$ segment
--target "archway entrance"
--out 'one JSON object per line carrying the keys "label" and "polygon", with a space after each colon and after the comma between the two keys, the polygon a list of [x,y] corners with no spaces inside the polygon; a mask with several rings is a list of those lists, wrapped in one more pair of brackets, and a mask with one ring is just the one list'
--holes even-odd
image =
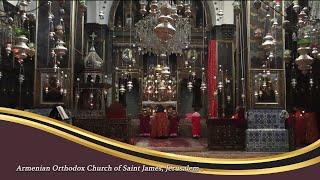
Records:
{"label": "archway entrance", "polygon": [[[190,7],[191,11],[190,19],[187,24],[190,24],[190,37],[188,37],[190,42],[181,52],[172,50],[174,52],[160,52],[154,49],[150,49],[140,46],[141,39],[137,36],[143,29],[136,28],[141,20],[147,18],[141,15],[139,2],[133,1],[123,1],[119,2],[114,2],[110,14],[109,24],[111,25],[113,40],[112,44],[113,52],[112,56],[115,67],[113,90],[114,97],[127,108],[127,116],[131,119],[134,137],[139,137],[140,133],[140,124],[139,115],[142,114],[144,109],[148,109],[151,117],[159,105],[163,106],[166,113],[171,108],[177,111],[179,119],[178,137],[158,141],[151,138],[137,138],[137,145],[154,147],[156,149],[168,145],[174,147],[191,147],[200,149],[206,147],[206,140],[196,140],[192,139],[192,120],[185,118],[190,114],[197,111],[201,114],[202,120],[200,121],[201,137],[206,137],[206,124],[205,119],[207,112],[207,93],[205,88],[207,61],[207,46],[210,33],[207,23],[211,19],[210,15],[205,12],[202,1],[191,1]],[[139,112],[135,111],[138,106]],[[164,43],[163,46],[170,45]],[[165,46],[161,48],[167,50]],[[132,82],[135,78],[135,83]],[[133,89],[130,84],[133,84]]]}

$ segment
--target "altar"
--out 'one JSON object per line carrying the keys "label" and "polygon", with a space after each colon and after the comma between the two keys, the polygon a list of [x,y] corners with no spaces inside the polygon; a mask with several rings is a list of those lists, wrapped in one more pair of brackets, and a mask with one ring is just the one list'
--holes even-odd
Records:
{"label": "altar", "polygon": [[147,106],[153,108],[151,109],[155,109],[157,107],[155,106],[161,105],[165,107],[166,109],[166,107],[170,107],[171,106],[176,108],[177,106],[177,101],[142,101],[142,106]]}

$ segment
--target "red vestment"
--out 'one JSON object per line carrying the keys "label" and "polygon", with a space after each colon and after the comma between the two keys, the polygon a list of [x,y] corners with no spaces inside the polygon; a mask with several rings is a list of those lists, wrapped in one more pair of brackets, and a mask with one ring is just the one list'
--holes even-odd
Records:
{"label": "red vestment", "polygon": [[152,137],[167,137],[168,135],[168,129],[169,123],[168,118],[166,113],[162,112],[158,112],[154,114],[156,115],[152,121],[151,134]]}
{"label": "red vestment", "polygon": [[200,133],[201,126],[200,122],[201,118],[200,114],[198,112],[194,112],[191,117],[192,123],[192,133],[193,137],[200,137],[201,131]]}
{"label": "red vestment", "polygon": [[310,144],[318,140],[319,139],[318,124],[316,117],[316,114],[313,112],[309,112],[305,114],[306,120],[306,143],[309,144]]}
{"label": "red vestment", "polygon": [[306,133],[306,129],[305,116],[301,111],[298,111],[294,113],[294,117],[295,121],[294,126],[295,144],[297,146],[301,146],[305,144]]}
{"label": "red vestment", "polygon": [[150,136],[150,116],[148,115],[141,115],[139,116],[140,124],[140,136]]}
{"label": "red vestment", "polygon": [[170,124],[169,131],[169,135],[172,137],[176,137],[178,133],[178,126],[179,120],[178,116],[173,116],[172,115],[168,116],[168,117]]}

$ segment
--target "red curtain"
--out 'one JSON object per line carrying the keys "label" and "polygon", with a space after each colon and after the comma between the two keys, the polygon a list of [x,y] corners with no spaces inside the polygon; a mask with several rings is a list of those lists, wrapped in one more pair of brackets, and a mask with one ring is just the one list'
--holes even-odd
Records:
{"label": "red curtain", "polygon": [[208,117],[211,118],[217,117],[217,101],[214,96],[214,92],[216,91],[217,87],[216,79],[217,71],[217,66],[216,47],[216,40],[210,40],[208,50],[208,64],[207,73],[208,93]]}

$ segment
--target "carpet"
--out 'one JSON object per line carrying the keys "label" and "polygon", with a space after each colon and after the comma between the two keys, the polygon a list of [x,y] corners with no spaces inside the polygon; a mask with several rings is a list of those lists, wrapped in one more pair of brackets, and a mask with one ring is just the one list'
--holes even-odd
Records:
{"label": "carpet", "polygon": [[231,159],[238,159],[268,156],[278,154],[280,153],[264,152],[257,152],[235,151],[212,151],[207,149],[207,139],[203,138],[197,139],[181,137],[162,139],[146,138],[138,137],[134,139],[136,146],[143,147],[164,152],[168,152],[180,155],[184,155],[196,157],[220,158]]}
{"label": "carpet", "polygon": [[140,137],[135,139],[135,145],[138,146],[165,152],[188,152],[201,151],[205,151],[207,148],[207,142],[206,138],[197,139],[189,138],[179,138],[181,137],[163,139],[147,138],[140,138]]}

